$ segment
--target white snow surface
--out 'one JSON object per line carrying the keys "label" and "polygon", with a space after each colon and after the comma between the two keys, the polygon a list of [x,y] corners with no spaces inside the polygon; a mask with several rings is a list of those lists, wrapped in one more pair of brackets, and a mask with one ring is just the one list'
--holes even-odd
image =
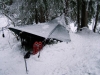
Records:
{"label": "white snow surface", "polygon": [[51,25],[50,25],[46,23],[43,23],[39,24],[29,25],[17,27],[11,27],[22,31],[30,32],[28,33],[30,33],[42,36],[47,38],[51,31],[52,30],[57,26],[57,24]]}
{"label": "white snow surface", "polygon": [[[7,30],[4,32],[6,37],[4,38],[3,39],[0,35],[0,75],[99,75],[100,73],[100,39],[100,35],[96,33],[94,33],[88,29],[87,28],[83,28],[83,30],[78,33],[74,33],[70,32],[71,42],[67,44],[67,43],[64,42],[52,45],[46,45],[41,52],[40,58],[38,58],[38,54],[36,55],[31,55],[29,59],[25,60],[27,61],[28,74],[26,73],[25,68],[25,64],[23,56],[24,55],[23,50],[25,49],[21,49],[21,45],[20,41],[17,41],[15,37]],[[1,36],[1,32],[0,34]]]}
{"label": "white snow surface", "polygon": [[1,16],[0,19],[0,28],[3,26],[7,26],[7,18],[3,16]]}
{"label": "white snow surface", "polygon": [[[79,32],[75,33],[70,32],[70,34],[71,42],[67,43],[64,42],[51,45],[47,45],[42,49],[41,53],[40,58],[38,58],[38,54],[34,55],[31,55],[29,59],[26,60],[27,64],[28,72],[28,74],[26,72],[24,58],[24,53],[25,53],[24,49],[21,48],[21,44],[19,40],[18,42],[15,37],[13,35],[9,30],[5,30],[4,32],[5,36],[5,38],[4,38],[1,36],[0,37],[0,75],[96,75],[100,75],[100,34],[94,33],[90,30],[87,28],[83,28],[83,30]],[[44,26],[44,29],[48,28],[48,26]],[[0,35],[3,35],[2,34],[2,32],[0,32]]]}

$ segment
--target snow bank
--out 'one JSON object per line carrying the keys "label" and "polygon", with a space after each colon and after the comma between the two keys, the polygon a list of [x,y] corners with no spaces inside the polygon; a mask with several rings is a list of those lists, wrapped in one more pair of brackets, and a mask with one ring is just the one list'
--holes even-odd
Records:
{"label": "snow bank", "polygon": [[70,23],[70,25],[69,25],[72,32],[77,32],[77,27],[73,24],[75,23]]}

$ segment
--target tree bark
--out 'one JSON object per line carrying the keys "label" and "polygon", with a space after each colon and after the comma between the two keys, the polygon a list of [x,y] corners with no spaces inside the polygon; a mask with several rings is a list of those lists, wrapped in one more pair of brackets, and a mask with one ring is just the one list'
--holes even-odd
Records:
{"label": "tree bark", "polygon": [[65,7],[64,12],[67,17],[68,14],[68,0],[65,0]]}
{"label": "tree bark", "polygon": [[96,28],[98,19],[99,11],[99,3],[97,6],[97,10],[96,14],[95,23],[94,27],[93,32],[96,32]]}
{"label": "tree bark", "polygon": [[82,4],[81,17],[81,29],[83,27],[87,27],[87,15],[88,11],[86,9],[86,1],[82,0]]}
{"label": "tree bark", "polygon": [[40,10],[39,19],[40,19],[39,22],[41,23],[45,22],[45,20],[44,11],[42,6],[40,6]]}
{"label": "tree bark", "polygon": [[38,12],[36,7],[35,10],[35,23],[38,24]]}
{"label": "tree bark", "polygon": [[78,30],[80,29],[80,3],[79,5],[80,1],[79,3],[80,0],[77,0],[77,18]]}

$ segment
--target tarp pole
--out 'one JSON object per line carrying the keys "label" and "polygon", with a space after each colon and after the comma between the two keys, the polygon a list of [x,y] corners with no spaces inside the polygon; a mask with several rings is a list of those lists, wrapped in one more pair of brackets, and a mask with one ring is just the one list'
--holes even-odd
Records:
{"label": "tarp pole", "polygon": [[40,56],[40,50],[39,52],[38,59]]}
{"label": "tarp pole", "polygon": [[[24,59],[26,71],[27,75],[28,73],[27,64],[25,56],[25,52],[24,54]],[[26,51],[26,47],[24,45],[24,47]]]}
{"label": "tarp pole", "polygon": [[26,72],[28,75],[27,63],[26,64],[26,59],[24,57],[25,64]]}

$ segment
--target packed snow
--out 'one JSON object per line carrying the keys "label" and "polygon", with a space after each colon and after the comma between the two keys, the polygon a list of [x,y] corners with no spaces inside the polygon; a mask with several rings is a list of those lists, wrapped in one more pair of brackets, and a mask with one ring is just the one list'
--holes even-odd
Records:
{"label": "packed snow", "polygon": [[[38,54],[34,55],[31,55],[29,59],[26,60],[27,63],[28,73],[26,73],[24,58],[24,49],[21,48],[21,44],[19,40],[18,42],[16,39],[11,32],[12,31],[6,30],[4,31],[5,37],[4,39],[2,36],[1,36],[0,37],[0,75],[99,75],[100,73],[100,39],[100,34],[96,33],[94,33],[90,30],[87,28],[83,28],[83,30],[79,32],[73,33],[72,31],[68,32],[70,33],[71,42],[68,43],[64,42],[51,45],[46,45],[41,52],[40,58],[38,58]],[[0,32],[0,35],[3,35],[2,34],[2,32]]]}

